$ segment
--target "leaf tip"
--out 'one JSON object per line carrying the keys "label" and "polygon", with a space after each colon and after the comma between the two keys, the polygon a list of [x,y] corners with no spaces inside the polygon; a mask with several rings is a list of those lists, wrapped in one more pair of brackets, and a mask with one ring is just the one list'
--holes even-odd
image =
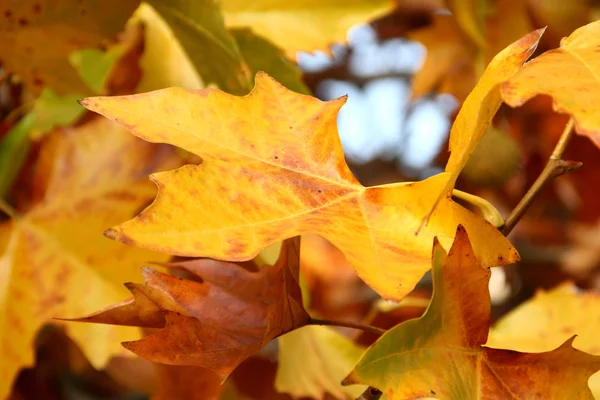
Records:
{"label": "leaf tip", "polygon": [[343,379],[341,383],[342,386],[346,386],[359,383],[354,375],[355,373],[354,369],[350,374]]}
{"label": "leaf tip", "polygon": [[104,231],[104,236],[110,239],[115,240],[117,239],[118,235],[118,234],[117,230],[113,228],[109,228]]}

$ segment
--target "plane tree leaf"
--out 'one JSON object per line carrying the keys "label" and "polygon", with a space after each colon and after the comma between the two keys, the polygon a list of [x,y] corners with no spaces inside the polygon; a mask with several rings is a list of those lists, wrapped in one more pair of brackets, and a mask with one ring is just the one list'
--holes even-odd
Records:
{"label": "plane tree leaf", "polygon": [[[579,134],[587,136],[600,148],[600,115],[597,111],[600,107],[600,21],[596,21],[577,29],[568,37],[563,39],[558,49],[549,50],[525,65],[521,70],[502,85],[502,95],[506,103],[514,107],[520,106],[536,95],[550,95],[553,99],[553,107],[557,112],[570,114],[575,119],[575,129]],[[569,79],[564,79],[567,73]]]}
{"label": "plane tree leaf", "polygon": [[356,385],[349,387],[344,387],[339,384],[360,358],[365,350],[331,328],[323,326],[306,326],[282,336],[278,339],[279,345],[279,363],[275,382],[275,386],[278,392],[287,393],[296,398],[303,398],[322,399],[327,393],[337,399],[350,398],[357,398],[367,387]]}
{"label": "plane tree leaf", "polygon": [[544,398],[551,399],[594,399],[587,385],[588,378],[600,368],[600,358],[572,348],[573,337],[563,336],[564,343],[554,350],[542,353],[524,353],[481,346],[487,341],[490,317],[490,297],[488,287],[491,271],[482,267],[477,258],[464,228],[459,226],[455,240],[447,255],[436,239],[433,250],[433,279],[434,293],[427,311],[421,318],[410,320],[395,327],[382,336],[365,354],[344,383],[360,383],[372,386],[384,392],[390,400],[429,397],[444,399]]}
{"label": "plane tree leaf", "polygon": [[245,359],[258,351],[277,336],[307,324],[310,318],[304,308],[299,283],[299,261],[300,239],[297,237],[284,241],[280,255],[274,266],[266,266],[257,271],[256,265],[249,263],[255,271],[248,270],[241,265],[208,259],[202,259],[162,265],[187,272],[192,279],[184,279],[148,268],[142,270],[146,285],[134,284],[127,285],[135,297],[87,317],[78,321],[159,328],[163,329],[138,341],[122,343],[126,348],[139,355],[152,361],[168,364],[197,366],[211,369],[224,379]]}
{"label": "plane tree leaf", "polygon": [[142,71],[141,80],[136,88],[136,92],[142,92],[160,89],[173,86],[191,89],[199,89],[204,87],[204,83],[185,50],[163,17],[150,5],[144,2],[137,8],[128,24],[143,24],[144,49],[139,61],[140,67]]}
{"label": "plane tree leaf", "polygon": [[205,85],[213,83],[227,92],[238,94],[246,94],[251,88],[251,74],[243,59],[236,42],[225,27],[218,2],[211,0],[190,1],[186,0],[149,0],[148,2],[165,20],[183,48]]}
{"label": "plane tree leaf", "polygon": [[68,57],[73,51],[85,48],[100,46],[104,40],[113,38],[124,26],[126,21],[138,5],[140,0],[108,0],[100,2],[93,0],[1,0],[0,5],[3,14],[0,20],[0,42],[2,46],[0,53],[0,60],[4,68],[19,75],[33,93],[39,94],[44,87],[48,87],[60,95],[71,93],[90,93],[86,85],[69,63]]}
{"label": "plane tree leaf", "polygon": [[[600,355],[600,349],[597,338],[597,333],[600,329],[600,296],[597,292],[579,290],[574,284],[566,282],[550,290],[539,290],[533,298],[520,305],[498,321],[490,330],[487,346],[500,347],[517,351],[534,352],[539,352],[551,350],[561,344],[567,336],[578,335],[574,342],[574,346],[583,351],[596,355]],[[600,373],[596,373],[590,378],[589,383],[591,389],[596,398],[600,398]]]}
{"label": "plane tree leaf", "polygon": [[[32,364],[34,356],[32,342],[38,327],[57,316],[72,316],[83,315],[101,307],[108,302],[115,302],[124,297],[123,281],[132,280],[139,275],[139,265],[148,260],[164,261],[167,256],[141,249],[134,249],[106,239],[98,234],[102,229],[134,214],[151,200],[154,190],[145,177],[150,172],[178,165],[170,161],[173,154],[162,146],[151,145],[133,137],[116,124],[102,118],[94,119],[76,128],[64,128],[54,132],[46,138],[41,151],[32,185],[43,193],[42,199],[29,209],[17,209],[14,217],[0,225],[0,232],[7,232],[8,238],[0,256],[0,352],[0,398],[5,398],[18,368]],[[68,326],[68,333],[78,344],[96,367],[101,367],[111,354],[122,352],[114,341],[137,338],[136,332],[127,328],[80,324]]]}
{"label": "plane tree leaf", "polygon": [[264,73],[258,73],[254,90],[246,97],[237,97],[212,89],[193,91],[174,88],[132,96],[87,98],[81,104],[125,126],[134,134],[148,141],[170,143],[200,156],[204,161],[202,165],[188,165],[175,171],[153,175],[151,179],[160,187],[158,197],[151,206],[134,219],[107,231],[105,235],[127,243],[177,255],[203,257],[239,261],[251,259],[269,244],[300,234],[313,233],[324,237],[342,250],[363,280],[385,297],[399,299],[409,292],[430,267],[430,242],[435,234],[449,246],[459,222],[473,231],[475,251],[486,266],[515,262],[519,258],[515,249],[491,224],[445,197],[441,201],[428,226],[415,235],[420,223],[430,209],[448,178],[446,173],[415,183],[402,183],[366,188],[355,179],[345,162],[336,126],[336,116],[346,97],[326,102],[288,90]]}
{"label": "plane tree leaf", "polygon": [[443,197],[452,190],[460,173],[467,163],[493,118],[502,103],[502,98],[500,92],[500,85],[518,71],[535,50],[545,29],[539,29],[528,34],[507,47],[495,56],[487,67],[480,80],[465,100],[453,124],[450,132],[449,145],[450,156],[445,169],[448,174],[448,179],[444,186],[438,199],[434,204],[434,208]]}
{"label": "plane tree leaf", "polygon": [[282,50],[269,41],[255,34],[248,28],[230,29],[230,34],[234,37],[247,64],[251,71],[253,76],[259,71],[265,71],[285,87],[298,93],[309,94],[310,90],[303,83],[300,69],[290,60],[286,56]]}
{"label": "plane tree leaf", "polygon": [[232,28],[250,28],[259,35],[271,40],[291,57],[295,58],[296,52],[303,51],[328,50],[330,44],[346,41],[346,33],[352,26],[363,23],[384,15],[393,9],[395,2],[387,0],[332,0],[328,1],[312,0],[294,0],[286,2],[267,0],[261,0],[249,2],[244,0],[221,0],[221,4],[226,26]]}

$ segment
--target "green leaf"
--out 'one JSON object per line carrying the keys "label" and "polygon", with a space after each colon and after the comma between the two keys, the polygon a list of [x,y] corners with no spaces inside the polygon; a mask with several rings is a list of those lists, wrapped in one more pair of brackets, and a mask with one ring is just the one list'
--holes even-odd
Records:
{"label": "green leaf", "polygon": [[277,80],[289,89],[302,94],[310,94],[310,90],[305,86],[302,80],[301,72],[297,66],[285,56],[285,52],[266,39],[253,33],[250,29],[243,28],[230,30],[231,34],[235,39],[245,60],[252,72],[252,76],[261,70],[266,72]]}
{"label": "green leaf", "polygon": [[149,0],[148,2],[164,19],[168,24],[186,52],[205,84],[215,84],[220,88],[232,94],[246,94],[252,89],[250,74],[235,41],[225,28],[218,4],[212,0]]}
{"label": "green leaf", "polygon": [[0,196],[2,199],[11,187],[14,180],[17,176],[23,163],[26,159],[29,148],[29,144],[28,135],[35,121],[34,115],[30,113],[25,116],[9,130],[0,142]]}
{"label": "green leaf", "polygon": [[123,45],[116,45],[105,52],[95,49],[86,49],[79,51],[72,52],[69,56],[69,61],[81,78],[92,91],[96,94],[101,94],[108,78],[115,64],[124,52],[125,48]]}

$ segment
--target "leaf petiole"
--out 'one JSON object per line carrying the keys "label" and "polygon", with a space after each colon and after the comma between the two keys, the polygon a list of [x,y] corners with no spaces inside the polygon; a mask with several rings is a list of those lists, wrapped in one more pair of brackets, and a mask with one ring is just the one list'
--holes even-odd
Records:
{"label": "leaf petiole", "polygon": [[510,233],[515,226],[521,219],[533,203],[535,199],[544,186],[555,178],[559,176],[576,170],[583,165],[581,162],[573,161],[566,161],[562,159],[566,147],[574,132],[574,121],[571,117],[564,130],[558,142],[542,172],[521,200],[506,219],[501,231],[506,237]]}

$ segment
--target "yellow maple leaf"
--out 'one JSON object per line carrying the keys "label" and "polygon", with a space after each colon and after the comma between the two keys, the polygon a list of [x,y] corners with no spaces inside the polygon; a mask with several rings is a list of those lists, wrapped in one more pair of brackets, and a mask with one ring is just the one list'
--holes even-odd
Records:
{"label": "yellow maple leaf", "polygon": [[324,237],[342,250],[361,278],[384,297],[399,299],[411,291],[430,265],[430,242],[437,234],[445,245],[451,242],[458,224],[464,224],[473,232],[477,254],[487,266],[516,262],[518,255],[512,246],[491,224],[445,197],[441,200],[428,225],[416,236],[417,229],[448,179],[448,174],[441,174],[418,183],[402,183],[366,188],[356,180],[345,163],[336,125],[336,115],[345,102],[345,97],[327,102],[289,91],[264,73],[258,73],[254,90],[245,97],[233,96],[214,89],[195,91],[174,88],[132,96],[88,98],[82,101],[83,105],[125,126],[134,134],[148,141],[171,143],[203,158],[202,166],[188,165],[174,171],[156,174],[150,178],[159,186],[159,195],[151,206],[134,219],[106,232],[108,236],[130,244],[184,256],[198,256],[239,261],[251,259],[269,244],[300,234],[313,233]]}
{"label": "yellow maple leaf", "polygon": [[[528,63],[516,74],[502,85],[502,95],[507,104],[513,107],[520,106],[533,97],[542,94],[552,96],[554,111],[571,114],[575,121],[575,128],[578,133],[589,137],[600,148],[600,115],[598,111],[600,107],[600,37],[600,20],[579,28],[568,37],[562,40],[559,48],[548,51]],[[566,73],[570,79],[564,79]]]}
{"label": "yellow maple leaf", "polygon": [[[165,261],[165,255],[128,247],[106,239],[99,234],[104,228],[133,215],[153,197],[155,191],[146,178],[147,173],[165,167],[172,167],[170,152],[132,137],[117,125],[105,119],[97,118],[77,128],[66,128],[51,135],[45,144],[37,164],[38,178],[48,177],[43,199],[22,215],[17,215],[0,226],[0,246],[3,251],[0,257],[0,351],[0,399],[5,397],[19,368],[33,363],[33,340],[38,328],[55,317],[79,316],[105,306],[109,302],[119,301],[127,292],[122,285],[123,281],[137,280],[140,267],[149,260]],[[122,351],[119,341],[137,338],[137,333],[128,328],[86,324],[72,324],[68,326],[68,334],[77,342],[94,365],[100,367],[110,355]]]}
{"label": "yellow maple leaf", "polygon": [[331,328],[323,326],[306,326],[278,337],[279,347],[279,363],[275,382],[275,386],[278,392],[287,393],[296,398],[304,398],[321,399],[328,393],[337,398],[357,398],[366,388],[362,386],[342,387],[340,383],[365,350]]}
{"label": "yellow maple leaf", "polygon": [[289,56],[295,58],[296,52],[320,50],[327,51],[330,44],[337,42],[345,42],[348,29],[357,24],[367,22],[373,19],[384,15],[393,9],[394,2],[389,0],[336,0],[332,1],[312,0],[295,0],[284,2],[268,0],[251,1],[241,0],[222,0],[221,5],[226,25],[233,28],[240,27],[250,27],[258,34],[267,38],[286,51]]}
{"label": "yellow maple leaf", "polygon": [[[450,156],[445,169],[448,178],[432,208],[431,213],[436,208],[438,204],[453,188],[460,173],[467,163],[493,118],[502,103],[502,99],[499,86],[518,71],[535,50],[545,29],[539,29],[528,34],[507,47],[495,56],[487,67],[481,78],[464,102],[453,124],[450,132],[449,145]],[[429,220],[429,213],[424,220]]]}

